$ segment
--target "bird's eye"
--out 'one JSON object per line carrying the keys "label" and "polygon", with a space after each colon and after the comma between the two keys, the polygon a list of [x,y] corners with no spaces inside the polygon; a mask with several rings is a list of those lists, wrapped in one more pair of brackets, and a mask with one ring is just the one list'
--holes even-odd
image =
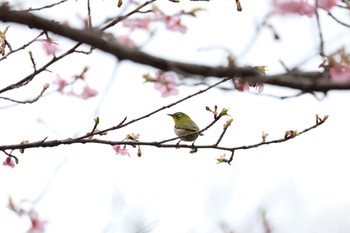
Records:
{"label": "bird's eye", "polygon": [[180,113],[178,113],[176,114],[178,118],[182,117],[182,114]]}

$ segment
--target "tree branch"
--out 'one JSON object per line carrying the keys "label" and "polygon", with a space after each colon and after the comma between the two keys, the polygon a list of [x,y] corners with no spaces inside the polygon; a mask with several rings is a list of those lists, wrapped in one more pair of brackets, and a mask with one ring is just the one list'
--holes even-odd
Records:
{"label": "tree branch", "polygon": [[10,150],[22,150],[31,148],[48,147],[54,147],[62,145],[78,144],[85,144],[89,143],[96,144],[103,144],[112,146],[116,145],[145,146],[152,146],[162,148],[183,148],[194,149],[212,149],[228,151],[232,152],[232,155],[230,159],[223,161],[229,163],[232,161],[234,152],[238,150],[245,150],[259,147],[265,145],[280,143],[285,142],[292,139],[320,126],[327,120],[328,116],[326,116],[322,119],[318,118],[315,124],[301,131],[292,137],[286,137],[269,141],[263,141],[255,144],[230,147],[219,146],[215,144],[207,145],[176,144],[164,144],[163,141],[157,142],[128,141],[115,141],[96,139],[88,139],[84,137],[73,138],[69,138],[61,140],[55,140],[47,141],[46,139],[35,142],[22,143],[18,144],[8,145],[0,145],[0,151]]}
{"label": "tree branch", "polygon": [[113,55],[122,60],[130,60],[141,64],[148,65],[166,71],[181,72],[190,75],[199,75],[205,77],[211,76],[220,78],[225,77],[239,77],[249,82],[262,83],[302,90],[308,92],[318,91],[321,92],[326,92],[333,89],[342,90],[350,89],[350,84],[344,84],[334,83],[323,74],[319,72],[290,72],[269,76],[262,76],[258,71],[253,68],[249,67],[223,66],[210,66],[180,62],[157,57],[134,48],[130,48],[115,42],[107,41],[103,36],[103,31],[96,29],[75,29],[63,24],[37,16],[27,12],[18,12],[10,10],[6,4],[0,7],[0,20],[6,22],[13,22],[29,26],[31,28],[35,28],[52,32],[79,42],[87,44]]}

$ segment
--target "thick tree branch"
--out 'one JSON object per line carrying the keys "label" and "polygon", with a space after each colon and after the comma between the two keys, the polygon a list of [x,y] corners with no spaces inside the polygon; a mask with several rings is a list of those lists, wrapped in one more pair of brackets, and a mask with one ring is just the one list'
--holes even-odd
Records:
{"label": "thick tree branch", "polygon": [[137,49],[127,47],[118,43],[105,40],[101,31],[96,29],[87,29],[81,30],[72,28],[66,25],[50,20],[45,19],[30,13],[24,12],[18,12],[12,11],[5,5],[0,6],[0,20],[6,22],[13,22],[29,26],[30,27],[52,32],[73,40],[79,42],[85,43],[106,52],[114,55],[121,60],[130,60],[139,63],[152,66],[164,70],[170,70],[181,71],[185,73],[219,77],[236,76],[252,76],[260,74],[253,69],[249,68],[219,67],[213,68],[209,66],[182,63],[160,58],[140,51]]}
{"label": "thick tree branch", "polygon": [[248,82],[272,84],[273,85],[298,89],[307,92],[312,92],[317,91],[322,92],[326,92],[333,89],[343,90],[350,89],[350,84],[341,84],[332,82],[320,72],[291,72],[270,76],[262,76],[256,69],[248,67],[224,66],[210,66],[179,62],[158,57],[152,55],[141,51],[137,49],[127,47],[118,43],[106,40],[102,31],[97,29],[85,29],[81,30],[72,28],[64,24],[42,18],[33,14],[26,12],[11,11],[7,5],[2,5],[0,8],[0,20],[6,22],[13,22],[29,26],[30,27],[52,32],[79,42],[88,44],[94,47],[111,54],[122,60],[130,60],[141,64],[148,65],[166,71],[170,71],[179,72],[190,75],[199,75],[205,77],[209,76],[222,78],[223,77],[238,77]]}

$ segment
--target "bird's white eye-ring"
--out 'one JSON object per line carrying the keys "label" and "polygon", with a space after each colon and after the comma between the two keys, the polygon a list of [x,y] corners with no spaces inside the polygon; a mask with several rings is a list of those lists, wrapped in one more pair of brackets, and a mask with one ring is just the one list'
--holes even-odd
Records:
{"label": "bird's white eye-ring", "polygon": [[180,117],[179,118],[183,115],[180,113],[175,114],[178,116],[176,117]]}

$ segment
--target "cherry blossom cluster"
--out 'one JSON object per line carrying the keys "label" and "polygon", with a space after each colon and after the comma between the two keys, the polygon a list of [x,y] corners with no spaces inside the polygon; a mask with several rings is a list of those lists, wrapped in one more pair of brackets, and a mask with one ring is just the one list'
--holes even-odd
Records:
{"label": "cherry blossom cluster", "polygon": [[[188,27],[182,23],[182,16],[188,15],[189,16],[196,17],[196,13],[204,9],[200,8],[195,8],[189,11],[181,11],[169,16],[155,5],[153,5],[151,11],[144,14],[139,14],[137,18],[133,18],[125,20],[122,23],[124,27],[130,30],[128,34],[116,36],[117,41],[120,43],[130,47],[137,47],[136,43],[130,36],[133,31],[138,30],[143,30],[149,32],[152,36],[156,27],[154,26],[157,22],[163,24],[167,30],[175,32],[186,33]],[[54,83],[57,87],[57,91],[62,94],[81,98],[85,100],[95,96],[99,93],[87,84],[85,74],[89,70],[85,67],[81,74],[75,75],[73,80],[69,81],[63,78],[58,74]],[[153,77],[146,75],[144,76],[146,81],[155,83],[155,89],[161,92],[162,97],[179,94],[174,77],[171,73],[159,72]],[[46,34],[46,38],[35,40],[42,44],[43,49],[48,56],[56,56],[56,53],[60,50],[59,45],[55,40],[51,38]],[[85,84],[80,92],[75,91],[74,84],[79,80],[83,81]],[[4,36],[7,31],[4,31]],[[119,2],[121,6],[122,1]]]}
{"label": "cherry blossom cluster", "polygon": [[[328,12],[336,6],[342,3],[338,0],[318,0],[314,1],[314,4],[304,0],[274,0],[273,3],[275,13],[283,15],[290,14],[296,14],[300,15],[313,16],[316,12],[317,7],[322,9]],[[329,76],[332,81],[336,83],[350,83],[350,61],[349,54],[346,53],[344,48],[340,48],[338,51],[333,54],[329,55],[324,55],[324,61],[320,65]],[[244,90],[248,88],[247,85],[242,85],[238,87]],[[288,134],[289,136],[294,134]]]}
{"label": "cherry blossom cluster", "polygon": [[28,211],[27,211],[15,204],[11,197],[10,196],[9,201],[7,207],[14,212],[19,216],[25,216],[29,217],[31,224],[30,228],[28,229],[27,233],[44,233],[47,222],[46,220],[42,220],[39,216],[38,212],[36,210],[32,209]]}
{"label": "cherry blossom cluster", "polygon": [[179,92],[175,79],[174,75],[172,73],[159,71],[153,76],[149,74],[142,75],[145,80],[145,82],[153,82],[154,84],[154,88],[159,91],[161,92],[161,96],[163,97],[167,97],[171,95],[177,95]]}
{"label": "cherry blossom cluster", "polygon": [[[236,79],[232,82],[234,82],[235,89],[241,92],[246,91],[248,91],[250,88],[251,87],[255,88],[259,93],[262,93],[264,89],[264,84],[262,83],[258,83],[248,82],[242,81],[238,79]],[[255,66],[254,69],[255,69],[261,73],[262,77],[266,75],[267,66]]]}
{"label": "cherry blossom cluster", "polygon": [[[126,155],[130,157],[130,154],[126,147],[126,145],[121,146],[119,145],[114,145],[113,148],[116,153],[124,156]],[[127,134],[123,141],[127,141],[138,142],[139,136],[141,135],[132,133],[131,134]],[[142,156],[142,153],[140,145],[138,145],[137,148],[138,148],[137,152],[137,156],[140,157]],[[132,146],[135,147],[137,146]]]}
{"label": "cherry blossom cluster", "polygon": [[183,24],[180,17],[186,13],[182,11],[174,15],[170,16],[166,15],[162,11],[155,7],[153,7],[153,12],[155,13],[151,15],[147,15],[141,18],[131,19],[124,21],[123,24],[126,27],[132,30],[139,29],[143,29],[148,31],[152,31],[151,26],[154,23],[159,22],[164,24],[166,29],[170,31],[178,32],[182,33],[186,33],[187,29],[187,27]]}
{"label": "cherry blossom cluster", "polygon": [[123,44],[134,47],[136,43],[130,38],[130,33],[137,30],[143,30],[153,35],[157,27],[156,28],[155,24],[159,23],[164,25],[166,29],[170,31],[182,33],[183,34],[187,32],[187,26],[182,23],[182,17],[187,15],[189,16],[196,17],[197,12],[202,11],[202,8],[195,8],[189,11],[180,11],[172,15],[168,15],[161,10],[157,6],[153,5],[151,11],[146,14],[141,14],[136,18],[128,19],[123,21],[123,26],[131,31],[128,35],[123,35],[117,36],[118,41]]}
{"label": "cherry blossom cluster", "polygon": [[310,17],[314,15],[316,7],[318,7],[325,10],[325,11],[329,11],[335,6],[336,6],[339,1],[337,0],[316,0],[314,4],[307,2],[309,1],[301,0],[274,0],[273,2],[274,12],[278,14],[284,15],[289,14],[296,14],[308,16]]}
{"label": "cherry blossom cluster", "polygon": [[[94,89],[89,86],[86,80],[86,74],[88,70],[88,67],[84,67],[82,72],[78,75],[73,76],[73,80],[70,82],[64,79],[59,75],[57,75],[57,77],[54,83],[57,87],[58,92],[65,95],[77,97],[85,100],[98,95],[98,91]],[[83,82],[83,87],[81,92],[77,93],[74,89],[74,84],[78,81]],[[66,91],[67,87],[70,87],[70,90]]]}
{"label": "cherry blossom cluster", "polygon": [[[53,83],[57,86],[57,90],[59,93],[80,98],[85,100],[95,96],[98,95],[98,91],[90,87],[87,83],[86,78],[86,74],[88,70],[88,67],[84,67],[82,72],[78,75],[74,76],[72,81],[70,82],[64,79],[58,74],[56,79]],[[42,45],[43,49],[48,56],[55,56],[56,54],[60,49],[57,42],[53,39],[46,35],[46,39],[36,39],[36,41],[40,42]],[[84,84],[84,85],[81,92],[77,93],[73,88],[73,84],[74,84],[79,80],[85,83]],[[72,88],[68,91],[66,91],[66,90],[69,85]]]}
{"label": "cherry blossom cluster", "polygon": [[46,55],[51,56],[51,55],[55,56],[56,52],[58,52],[60,50],[57,42],[53,39],[47,36],[47,38],[45,39],[38,39],[35,41],[39,41],[41,43],[44,50],[46,54]]}
{"label": "cherry blossom cluster", "polygon": [[325,72],[328,72],[331,80],[336,83],[349,83],[350,81],[350,55],[346,52],[345,48],[340,48],[337,52],[331,55],[326,57],[324,61],[321,65],[319,66],[324,68]]}

